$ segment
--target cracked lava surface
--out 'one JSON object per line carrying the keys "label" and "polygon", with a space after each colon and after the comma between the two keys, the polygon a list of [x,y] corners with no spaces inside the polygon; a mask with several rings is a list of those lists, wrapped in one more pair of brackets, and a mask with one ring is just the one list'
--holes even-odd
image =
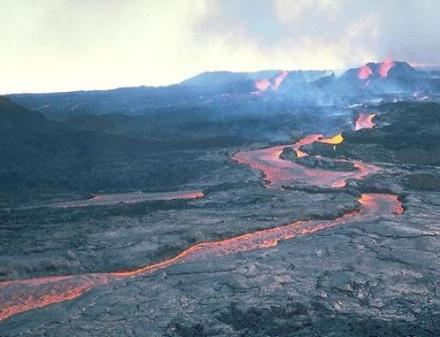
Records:
{"label": "cracked lava surface", "polygon": [[[151,264],[137,269],[104,273],[95,273],[79,275],[56,276],[0,282],[0,320],[4,320],[11,316],[27,311],[74,299],[95,287],[127,278],[143,275],[147,275],[176,264],[191,260],[203,259],[218,255],[225,255],[254,250],[275,247],[280,241],[310,234],[339,225],[367,220],[380,216],[391,216],[395,214],[401,214],[403,210],[401,203],[396,195],[384,194],[362,194],[358,200],[360,207],[332,220],[322,220],[298,221],[272,228],[257,231],[223,240],[199,243],[183,251],[176,256],[158,263]],[[347,179],[360,179],[379,170],[376,166],[357,161],[352,161],[357,170],[353,172],[333,171],[321,169],[311,169],[287,160],[280,159],[280,155],[285,146],[274,147],[237,153],[233,158],[240,163],[245,164],[263,173],[269,187],[278,189],[283,183],[297,182],[336,188],[345,187]],[[310,144],[320,139],[322,135],[310,135],[291,146],[294,150],[307,156],[299,149],[303,145]],[[200,193],[195,196],[200,198]]]}

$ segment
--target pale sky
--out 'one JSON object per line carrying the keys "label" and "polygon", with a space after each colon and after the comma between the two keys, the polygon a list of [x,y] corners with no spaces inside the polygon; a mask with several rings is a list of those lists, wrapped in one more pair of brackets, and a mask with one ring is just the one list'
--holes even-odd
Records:
{"label": "pale sky", "polygon": [[0,77],[0,93],[68,91],[86,89],[103,89],[125,86],[173,84],[201,72],[216,70],[249,71],[267,69],[339,69],[382,59],[389,56],[418,65],[440,65],[440,1],[436,0],[0,0]]}

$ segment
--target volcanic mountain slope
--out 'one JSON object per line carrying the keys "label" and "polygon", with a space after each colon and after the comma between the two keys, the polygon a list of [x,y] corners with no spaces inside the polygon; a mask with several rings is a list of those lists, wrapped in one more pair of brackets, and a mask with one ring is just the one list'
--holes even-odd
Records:
{"label": "volcanic mountain slope", "polygon": [[145,114],[160,108],[176,108],[181,109],[185,107],[201,106],[212,103],[212,99],[216,97],[221,103],[225,103],[222,95],[244,93],[248,94],[255,89],[253,81],[249,77],[247,73],[215,72],[211,73],[202,73],[179,84],[162,87],[138,87],[120,88],[109,90],[79,91],[75,92],[37,94],[19,94],[10,96],[15,102],[31,109],[37,110],[55,118],[79,114],[110,114],[118,113],[134,115]]}
{"label": "volcanic mountain slope", "polygon": [[236,85],[240,83],[251,82],[252,86],[251,90],[255,90],[255,81],[262,80],[267,80],[273,84],[277,78],[284,73],[287,73],[284,75],[293,74],[298,74],[303,77],[307,81],[313,81],[327,74],[329,71],[321,70],[296,71],[270,70],[262,70],[264,71],[248,72],[240,72],[220,71],[208,72],[202,73],[181,82],[180,85],[204,87],[217,86],[226,88],[230,86]]}
{"label": "volcanic mountain slope", "polygon": [[295,102],[300,105],[315,105],[324,103],[329,100],[325,96],[325,95],[316,85],[313,81],[308,80],[309,76],[308,76],[303,72],[299,71],[289,73],[281,84],[278,91],[279,95],[284,96],[288,101]]}
{"label": "volcanic mountain slope", "polygon": [[222,71],[201,73],[178,84],[162,87],[144,87],[122,88],[110,90],[85,91],[45,94],[18,94],[9,96],[16,102],[32,110],[39,111],[56,118],[74,114],[103,114],[114,113],[135,114],[147,114],[158,108],[207,107],[223,107],[235,102],[244,102],[256,108],[262,99],[273,101],[285,100],[300,106],[318,106],[346,102],[348,98],[363,96],[367,99],[385,96],[393,98],[408,97],[422,93],[438,94],[440,88],[434,72],[425,72],[417,70],[405,62],[395,61],[388,59],[379,63],[368,63],[361,67],[350,69],[339,77],[329,73],[329,71],[291,71],[271,70],[256,72],[230,72]]}
{"label": "volcanic mountain slope", "polygon": [[30,111],[12,102],[8,99],[0,95],[0,129],[3,133],[18,132],[23,132],[25,131],[30,132],[43,128],[47,127],[47,122],[41,113],[35,112]]}
{"label": "volcanic mountain slope", "polygon": [[207,92],[211,91],[212,94],[235,94],[239,93],[243,94],[247,94],[255,90],[255,81],[264,78],[270,78],[276,75],[280,71],[272,70],[251,73],[247,72],[230,72],[226,71],[208,72],[202,73],[181,82],[180,85],[186,87],[198,89],[201,92]]}
{"label": "volcanic mountain slope", "polygon": [[75,114],[104,114],[115,113],[138,114],[143,113],[152,108],[172,106],[182,106],[189,102],[200,100],[199,95],[190,88],[174,85],[166,87],[147,87],[143,86],[139,87],[121,88],[106,90],[101,90],[83,91],[59,93],[33,94],[22,94],[10,95],[10,98],[17,103],[27,108],[39,111],[49,115],[57,117]]}
{"label": "volcanic mountain slope", "polygon": [[389,60],[386,60],[380,63],[368,63],[361,67],[349,69],[339,77],[330,77],[318,81],[317,85],[326,92],[343,96],[362,95],[368,96],[369,95],[405,94],[410,96],[415,92],[427,90],[429,86],[427,80],[426,73],[418,71],[406,62],[402,62]]}
{"label": "volcanic mountain slope", "polygon": [[[260,81],[277,81],[282,71],[271,70],[267,71],[242,73],[226,72],[211,72],[203,73],[188,79],[178,84],[165,87],[142,87],[122,88],[109,90],[84,91],[60,93],[36,94],[21,94],[11,95],[10,98],[19,104],[31,109],[59,118],[65,115],[80,114],[107,114],[111,113],[138,114],[146,114],[157,108],[206,106],[215,104],[221,106],[229,104],[231,100],[251,101],[256,99],[254,94],[258,89],[256,83]],[[323,71],[295,71],[291,74],[296,74],[309,82],[327,73]],[[304,95],[303,91],[296,91],[297,94]],[[276,85],[277,89],[281,82]]]}

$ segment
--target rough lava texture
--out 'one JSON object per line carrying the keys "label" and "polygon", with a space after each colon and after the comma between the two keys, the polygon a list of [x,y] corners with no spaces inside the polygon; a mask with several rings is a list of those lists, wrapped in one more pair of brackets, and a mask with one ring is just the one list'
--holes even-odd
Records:
{"label": "rough lava texture", "polygon": [[[134,268],[166,259],[197,243],[224,239],[300,220],[332,220],[360,206],[357,200],[362,193],[397,194],[405,212],[399,215],[388,212],[279,242],[257,250],[212,255],[171,265],[154,273],[102,284],[71,300],[14,315],[0,322],[0,336],[168,336],[179,337],[202,336],[366,336],[403,336],[432,337],[440,335],[440,261],[440,197],[438,166],[439,104],[410,102],[384,104],[367,108],[377,112],[375,128],[353,131],[355,125],[342,124],[344,141],[336,146],[314,142],[300,149],[313,157],[322,156],[318,169],[341,174],[336,162],[357,160],[379,168],[374,174],[357,179],[348,178],[345,186],[338,187],[288,181],[277,188],[266,188],[261,172],[235,162],[230,158],[234,153],[268,147],[269,143],[257,142],[198,151],[198,161],[209,162],[212,168],[181,185],[187,189],[203,190],[205,197],[201,199],[145,202],[129,205],[111,205],[95,207],[59,209],[45,207],[1,210],[0,271],[3,280],[27,279],[42,276],[107,272]],[[293,152],[284,159],[297,166],[308,157],[299,158]],[[287,144],[284,139],[280,146],[279,156]],[[326,134],[334,134],[334,130],[325,130]],[[310,128],[310,133],[321,131]]]}

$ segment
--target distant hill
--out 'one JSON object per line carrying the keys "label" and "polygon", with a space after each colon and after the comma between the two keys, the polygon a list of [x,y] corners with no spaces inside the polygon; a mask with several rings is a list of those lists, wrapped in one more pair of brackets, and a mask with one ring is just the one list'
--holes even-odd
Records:
{"label": "distant hill", "polygon": [[7,98],[3,96],[0,96],[0,129],[2,132],[22,130],[22,131],[27,130],[27,131],[37,129],[46,126],[47,122],[46,118],[42,114],[38,112],[30,111],[12,102]]}
{"label": "distant hill", "polygon": [[179,86],[190,88],[197,91],[201,94],[205,93],[215,94],[248,93],[254,90],[254,80],[250,78],[249,73],[239,73],[223,71],[219,71],[217,72],[205,72],[190,78],[180,83]]}
{"label": "distant hill", "polygon": [[325,89],[340,94],[379,94],[402,93],[411,93],[415,91],[426,89],[426,75],[422,72],[418,71],[406,62],[393,61],[389,60],[384,62],[376,63],[368,63],[360,67],[348,69],[341,77],[335,78],[330,82],[326,84]]}
{"label": "distant hill", "polygon": [[185,80],[180,83],[181,85],[190,86],[222,86],[235,85],[239,83],[251,82],[252,84],[256,80],[264,78],[269,78],[273,76],[279,72],[279,70],[265,70],[267,71],[249,72],[238,72],[224,71],[204,72],[192,77]]}
{"label": "distant hill", "polygon": [[193,100],[195,95],[190,89],[174,85],[166,87],[147,87],[143,86],[139,87],[121,88],[106,90],[78,91],[72,92],[33,94],[18,94],[10,95],[9,98],[15,102],[29,109],[36,110],[52,116],[59,116],[77,114],[103,114],[114,113],[141,114],[149,109],[177,105],[182,106],[187,100]]}
{"label": "distant hill", "polygon": [[204,87],[216,85],[221,86],[229,85],[242,82],[248,81],[250,79],[246,75],[246,73],[237,73],[225,71],[219,71],[217,72],[205,72],[192,77],[185,80],[180,83],[181,85],[190,86],[197,86]]}

